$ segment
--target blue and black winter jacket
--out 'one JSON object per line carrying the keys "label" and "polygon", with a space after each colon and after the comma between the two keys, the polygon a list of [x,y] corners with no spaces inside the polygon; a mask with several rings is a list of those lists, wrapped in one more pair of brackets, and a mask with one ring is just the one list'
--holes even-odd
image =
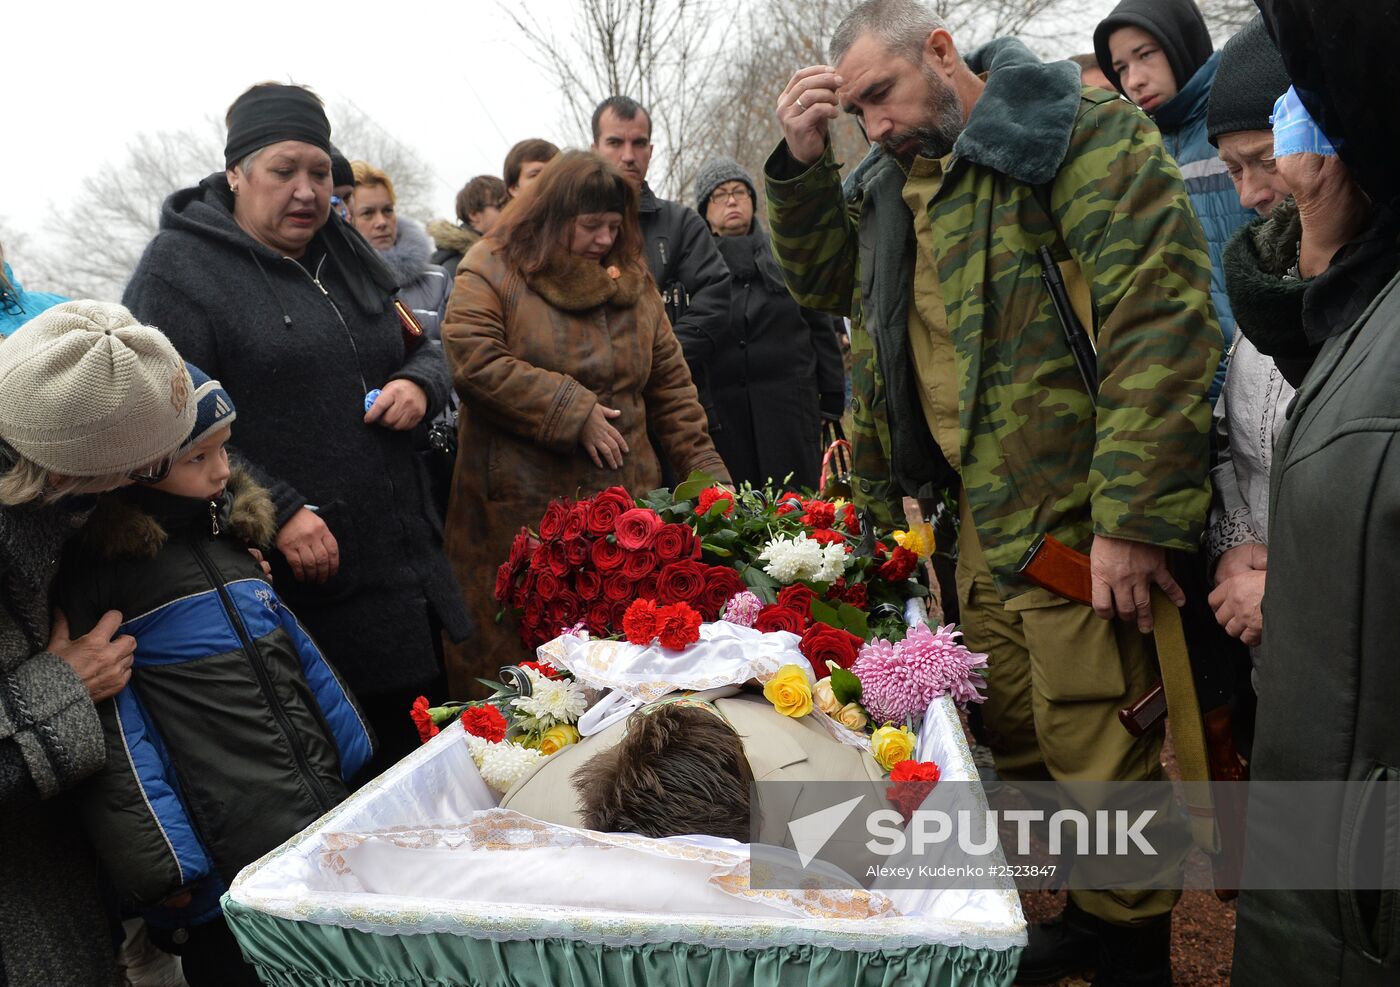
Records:
{"label": "blue and black winter jacket", "polygon": [[[75,638],[91,629],[106,610],[119,610],[125,619],[119,631],[136,639],[132,680],[122,692],[98,706],[106,737],[107,767],[82,790],[83,818],[108,876],[124,899],[138,907],[153,925],[176,927],[207,921],[218,915],[218,899],[240,869],[294,835],[347,796],[347,781],[369,760],[373,741],[352,697],[321,652],[264,577],[247,547],[268,545],[276,531],[272,501],[247,475],[236,469],[221,500],[207,502],[136,487],[105,498],[64,560],[58,593]],[[180,907],[163,907],[174,896]]]}

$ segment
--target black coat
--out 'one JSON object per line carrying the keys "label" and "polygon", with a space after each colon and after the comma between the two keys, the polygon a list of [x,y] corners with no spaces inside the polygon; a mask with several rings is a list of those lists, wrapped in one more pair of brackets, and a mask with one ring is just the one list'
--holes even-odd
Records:
{"label": "black coat", "polygon": [[667,315],[684,354],[701,401],[706,410],[712,433],[718,424],[711,389],[714,360],[727,345],[728,313],[728,275],[705,222],[696,212],[677,202],[657,198],[643,183],[640,206],[640,224],[645,243],[645,257],[665,303]]}
{"label": "black coat", "polygon": [[730,274],[730,305],[726,344],[718,351],[713,364],[712,389],[721,426],[713,438],[736,484],[747,480],[758,487],[770,480],[777,486],[790,473],[796,485],[815,489],[820,469],[822,408],[839,415],[844,399],[844,369],[837,337],[842,320],[798,306],[789,294],[772,253],[768,235],[759,230],[742,237],[721,237],[714,240]]}
{"label": "black coat", "polygon": [[393,283],[369,246],[345,224],[329,224],[317,233],[301,264],[255,242],[232,219],[232,198],[222,172],[169,197],[162,208],[161,231],[147,248],[122,298],[138,319],[159,326],[187,359],[224,384],[239,409],[233,443],[275,501],[279,526],[302,506],[314,505],[339,543],[340,571],[324,585],[296,582],[279,554],[273,552],[277,588],[359,695],[415,688],[437,675],[432,616],[454,640],[464,639],[471,628],[456,581],[441,549],[441,525],[431,505],[427,473],[413,446],[413,434],[363,424],[365,393],[394,379],[410,379],[429,395],[429,418],[444,406],[450,384],[440,351],[423,345],[408,354],[397,317],[388,302]]}
{"label": "black coat", "polygon": [[[1400,38],[1400,9],[1366,0],[1261,0],[1261,9],[1308,110],[1338,145],[1352,175],[1376,205],[1371,227],[1343,250],[1329,271],[1297,288],[1280,283],[1274,293],[1291,304],[1269,304],[1264,341],[1298,356],[1316,351],[1274,451],[1270,505],[1270,543],[1252,776],[1256,781],[1349,781],[1346,789],[1301,806],[1286,792],[1282,805],[1257,786],[1250,801],[1245,887],[1256,873],[1287,882],[1298,858],[1325,866],[1332,890],[1241,892],[1233,978],[1235,985],[1312,984],[1378,985],[1400,982],[1400,893],[1395,879],[1400,833],[1394,790],[1400,775],[1400,728],[1395,717],[1400,688],[1400,614],[1394,599],[1400,580],[1400,278],[1400,231],[1394,218],[1400,201],[1393,178],[1400,137],[1390,96],[1400,85],[1400,64],[1392,54]],[[1281,819],[1310,828],[1305,841],[1276,824]],[[1389,890],[1354,888],[1380,879]]]}

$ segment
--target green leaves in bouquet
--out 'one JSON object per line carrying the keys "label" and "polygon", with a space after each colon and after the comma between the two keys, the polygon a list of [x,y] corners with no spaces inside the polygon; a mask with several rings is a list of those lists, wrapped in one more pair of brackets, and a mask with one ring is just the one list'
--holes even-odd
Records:
{"label": "green leaves in bouquet", "polygon": [[716,479],[700,470],[696,470],[691,472],[687,479],[676,487],[674,493],[670,495],[674,503],[696,500],[701,492],[717,484]]}
{"label": "green leaves in bouquet", "polygon": [[865,640],[870,640],[869,615],[863,610],[845,602],[838,603],[813,597],[810,604],[810,610],[813,620],[856,635]]}
{"label": "green leaves in bouquet", "polygon": [[833,695],[843,705],[860,702],[862,698],[862,686],[858,677],[852,671],[837,666],[831,670],[831,684]]}

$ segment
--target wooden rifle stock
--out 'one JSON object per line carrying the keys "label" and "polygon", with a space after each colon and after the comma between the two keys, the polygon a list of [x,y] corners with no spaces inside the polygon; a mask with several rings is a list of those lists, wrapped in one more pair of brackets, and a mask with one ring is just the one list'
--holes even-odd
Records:
{"label": "wooden rifle stock", "polygon": [[1018,568],[1018,573],[1032,583],[1071,601],[1092,606],[1092,596],[1089,557],[1070,548],[1048,534],[1042,534],[1031,546]]}

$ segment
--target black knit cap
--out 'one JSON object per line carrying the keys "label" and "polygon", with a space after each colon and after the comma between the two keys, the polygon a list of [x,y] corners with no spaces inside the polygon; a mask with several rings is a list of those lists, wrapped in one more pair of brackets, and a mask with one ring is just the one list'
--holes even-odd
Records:
{"label": "black knit cap", "polygon": [[333,187],[353,186],[355,182],[353,169],[348,159],[333,145],[329,149],[332,165],[332,179]]}
{"label": "black knit cap", "polygon": [[1161,45],[1174,75],[1178,90],[1182,89],[1209,58],[1214,50],[1205,21],[1198,7],[1190,0],[1122,0],[1108,17],[1099,23],[1094,32],[1094,48],[1100,69],[1121,93],[1122,87],[1119,74],[1113,70],[1108,40],[1114,31],[1124,27],[1138,27],[1152,35]]}
{"label": "black knit cap", "polygon": [[1270,130],[1273,106],[1292,83],[1281,56],[1269,35],[1261,14],[1257,15],[1222,47],[1220,64],[1212,86],[1207,114],[1207,131],[1210,142],[1216,146],[1219,136],[1237,132]]}
{"label": "black knit cap", "polygon": [[271,144],[289,140],[306,142],[331,154],[331,128],[320,100],[311,92],[299,86],[270,83],[253,87],[241,95],[230,108],[225,153],[226,167],[232,167],[248,155]]}

